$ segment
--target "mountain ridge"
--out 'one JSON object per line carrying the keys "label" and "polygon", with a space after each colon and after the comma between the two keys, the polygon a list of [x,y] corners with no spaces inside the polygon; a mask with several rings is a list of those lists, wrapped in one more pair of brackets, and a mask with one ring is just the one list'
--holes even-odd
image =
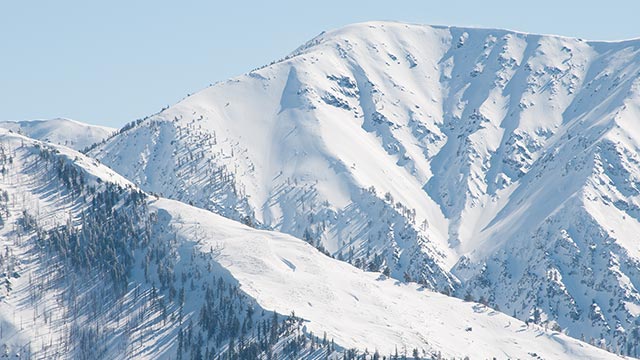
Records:
{"label": "mountain ridge", "polygon": [[[508,356],[581,357],[620,358],[613,354],[538,326],[530,326],[483,306],[434,293],[415,284],[403,284],[378,273],[367,273],[324,255],[305,242],[285,234],[256,230],[212,213],[175,201],[151,196],[100,163],[73,150],[0,129],[0,163],[3,169],[0,181],[0,240],[5,248],[0,264],[3,268],[0,315],[3,332],[3,352],[8,356],[36,358],[172,358],[230,356],[245,358],[314,358],[363,355],[367,348],[376,353],[390,353],[400,346],[403,353],[414,350],[418,356],[449,357],[470,355],[494,356],[498,350]],[[362,303],[358,306],[335,309],[348,301]],[[275,312],[295,311],[299,315],[282,316]],[[342,312],[343,317],[330,316],[337,310]]]}
{"label": "mountain ridge", "polygon": [[359,24],[319,35],[280,61],[200,91],[89,152],[148,191],[193,204],[246,223],[291,234],[357,267],[386,272],[397,279],[417,282],[442,292],[477,299],[527,320],[557,322],[573,336],[592,339],[637,354],[637,314],[632,310],[640,300],[635,282],[638,277],[638,251],[627,228],[637,228],[639,134],[632,128],[638,113],[640,61],[639,41],[601,42],[487,29],[443,28],[378,22]]}

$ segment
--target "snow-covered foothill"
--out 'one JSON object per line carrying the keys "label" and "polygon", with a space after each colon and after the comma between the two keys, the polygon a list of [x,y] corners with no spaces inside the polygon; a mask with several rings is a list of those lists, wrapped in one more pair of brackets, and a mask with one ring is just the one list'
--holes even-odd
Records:
{"label": "snow-covered foothill", "polygon": [[240,284],[240,288],[264,308],[284,313],[293,312],[304,320],[306,330],[319,334],[324,331],[339,345],[350,348],[378,350],[383,354],[393,354],[396,348],[407,353],[419,348],[419,354],[440,354],[447,358],[511,358],[575,359],[618,358],[615,355],[537,325],[529,325],[477,303],[467,302],[431,291],[416,284],[406,284],[373,272],[366,272],[322,254],[310,245],[291,236],[270,231],[259,231],[201,209],[195,208],[173,200],[160,199],[152,202],[150,208],[158,213],[160,219],[167,218],[181,240],[197,243],[200,251],[213,253],[215,261],[230,273]]}
{"label": "snow-covered foothill", "polygon": [[69,147],[79,151],[89,147],[94,144],[106,139],[115,133],[117,129],[105,126],[92,125],[69,119],[59,118],[45,120],[19,121],[6,121],[0,122],[0,127],[14,131],[32,138]]}

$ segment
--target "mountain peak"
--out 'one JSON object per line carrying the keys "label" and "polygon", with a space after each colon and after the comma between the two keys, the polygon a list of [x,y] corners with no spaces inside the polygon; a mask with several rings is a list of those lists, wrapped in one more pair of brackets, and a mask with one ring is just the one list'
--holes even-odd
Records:
{"label": "mountain peak", "polygon": [[385,272],[399,281],[416,282],[430,289],[483,302],[526,321],[533,315],[537,323],[556,323],[577,337],[601,339],[613,347],[631,343],[640,305],[638,253],[630,229],[638,229],[640,161],[637,157],[640,141],[635,125],[639,113],[640,51],[628,42],[606,43],[497,30],[371,22],[353,25],[321,34],[283,60],[200,91],[93,149],[90,153],[148,191],[184,201],[256,227],[284,232],[302,239],[327,254],[365,270]]}

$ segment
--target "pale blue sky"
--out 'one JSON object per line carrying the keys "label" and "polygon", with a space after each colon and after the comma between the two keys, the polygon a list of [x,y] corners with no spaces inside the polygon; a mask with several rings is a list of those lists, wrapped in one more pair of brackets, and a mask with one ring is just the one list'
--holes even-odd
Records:
{"label": "pale blue sky", "polygon": [[279,58],[322,31],[350,23],[371,20],[392,20],[429,24],[506,28],[529,32],[566,35],[591,39],[623,39],[640,37],[640,0],[579,1],[540,0],[532,1],[405,1],[401,0],[337,1],[250,1],[238,0],[230,2],[203,1],[127,0],[98,1],[76,0],[2,0],[0,4],[0,120],[23,120],[65,117],[96,124],[118,126],[154,112],[214,82],[240,74]]}

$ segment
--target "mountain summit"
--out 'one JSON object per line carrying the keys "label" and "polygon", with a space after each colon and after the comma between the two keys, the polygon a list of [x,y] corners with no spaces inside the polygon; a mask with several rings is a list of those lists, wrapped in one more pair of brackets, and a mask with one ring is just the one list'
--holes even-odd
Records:
{"label": "mountain summit", "polygon": [[481,302],[521,319],[563,329],[570,335],[636,356],[640,350],[640,246],[635,235],[640,232],[640,131],[640,41],[604,42],[496,30],[370,22],[323,33],[277,62],[200,91],[156,115],[132,125],[89,153],[145,190],[201,207],[258,228],[276,230],[299,237],[326,253],[365,270],[384,272],[402,281],[414,281],[438,291]]}

